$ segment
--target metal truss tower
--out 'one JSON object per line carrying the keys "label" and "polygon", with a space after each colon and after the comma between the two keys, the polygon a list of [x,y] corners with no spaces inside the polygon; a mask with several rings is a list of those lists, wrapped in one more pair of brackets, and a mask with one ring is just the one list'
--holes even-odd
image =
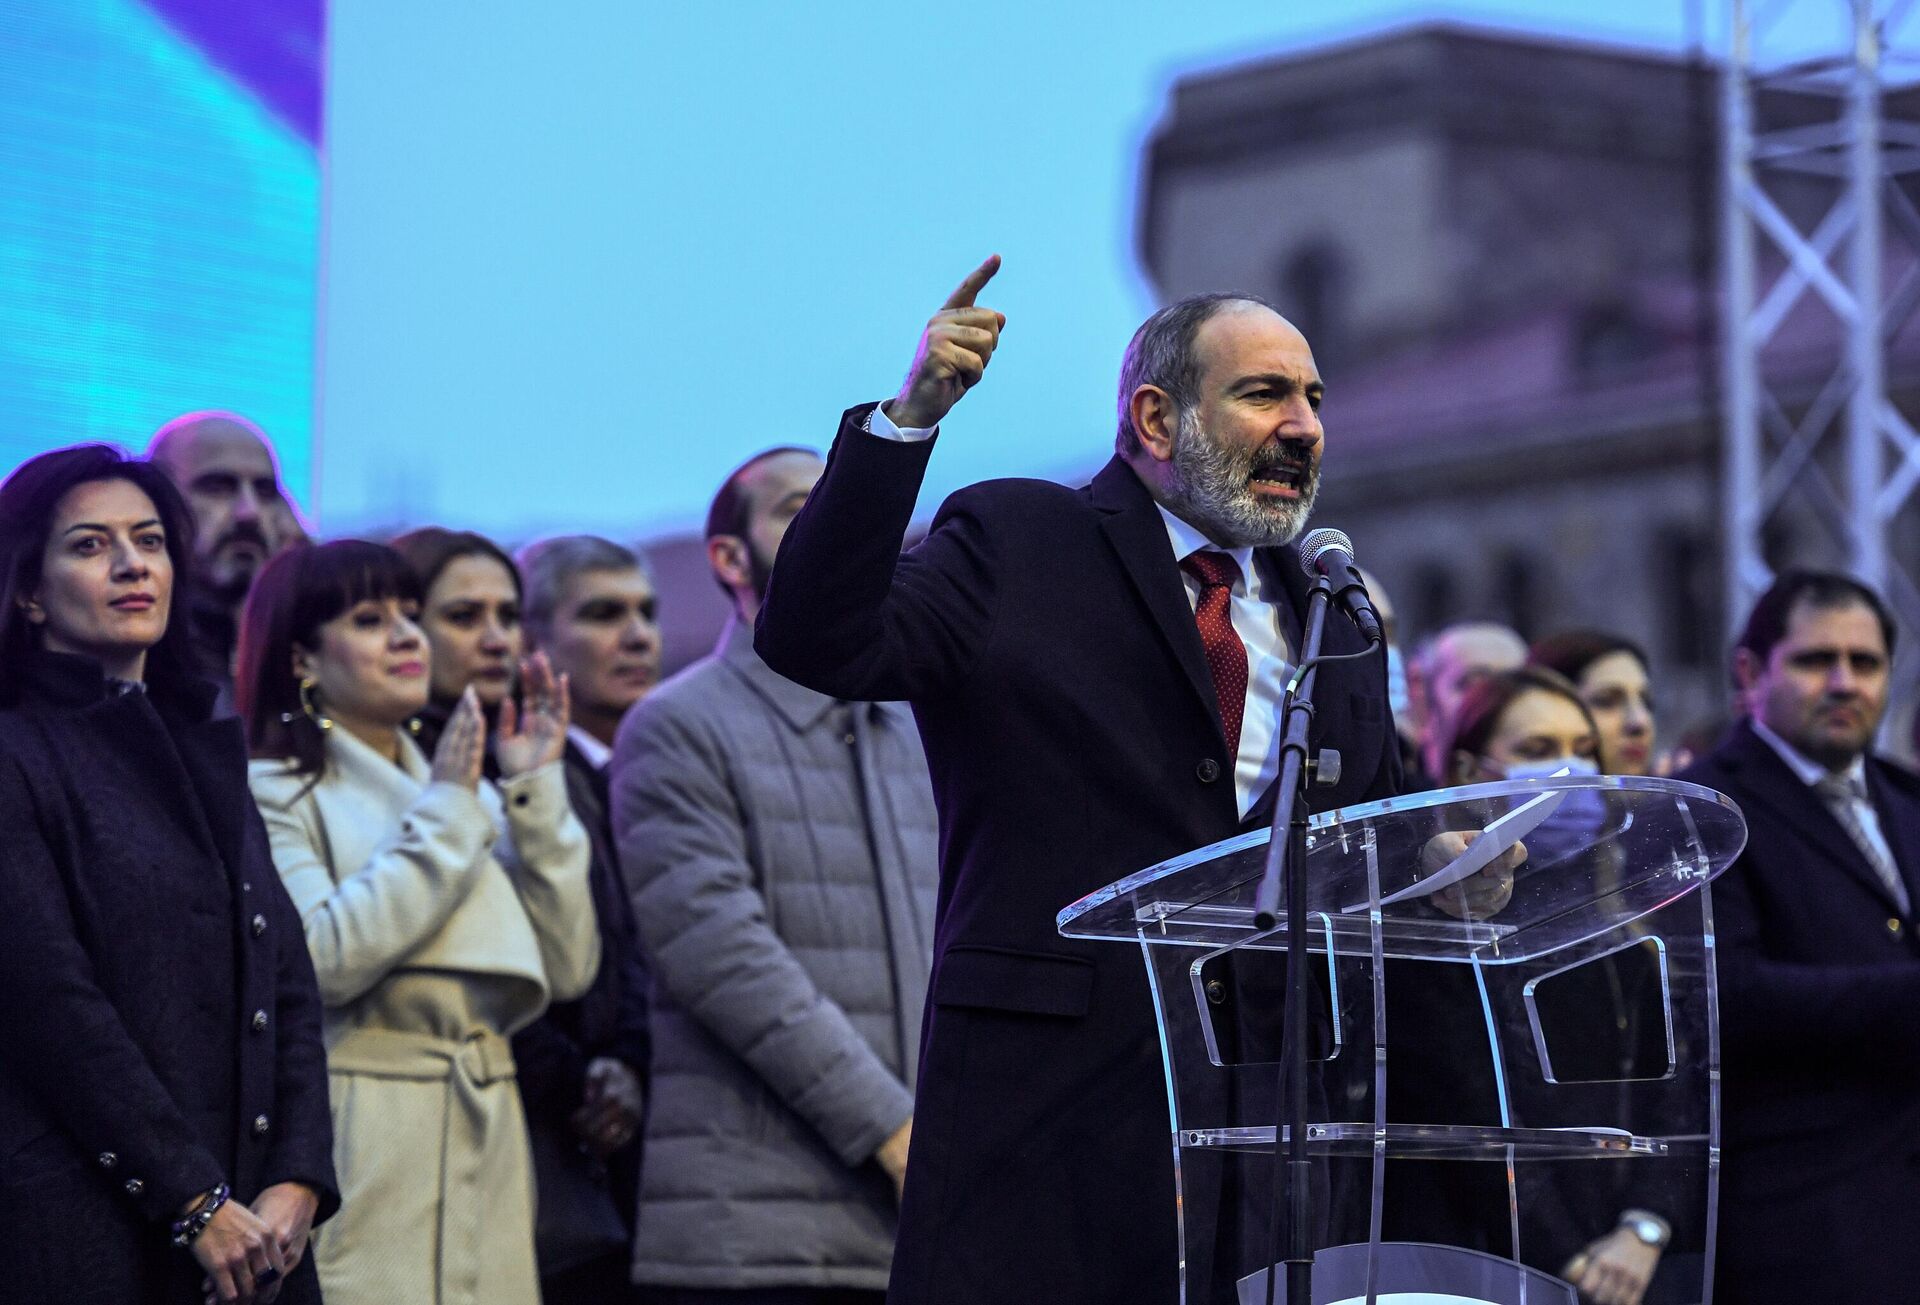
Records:
{"label": "metal truss tower", "polygon": [[[1920,214],[1901,180],[1920,171],[1920,123],[1889,112],[1884,89],[1917,0],[1726,0],[1730,48],[1723,82],[1724,520],[1730,632],[1771,577],[1763,543],[1782,524],[1818,521],[1829,548],[1813,546],[1796,530],[1796,560],[1839,563],[1888,596],[1906,631],[1901,686],[1910,683],[1920,611],[1913,558],[1899,558],[1895,530],[1920,484],[1920,434],[1889,393],[1888,344],[1920,304]],[[1814,26],[1832,33],[1826,51],[1806,57]],[[1769,58],[1769,44],[1795,47],[1793,58]]]}

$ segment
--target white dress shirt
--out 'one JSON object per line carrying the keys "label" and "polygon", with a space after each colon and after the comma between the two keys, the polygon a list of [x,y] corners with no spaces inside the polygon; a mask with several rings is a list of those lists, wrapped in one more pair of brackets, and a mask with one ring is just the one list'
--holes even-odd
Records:
{"label": "white dress shirt", "polygon": [[[1803,783],[1812,788],[1834,772],[1800,752],[1756,717],[1749,717],[1754,732],[1774,750],[1788,767]],[[1871,844],[1887,866],[1898,866],[1876,811],[1870,801],[1855,797],[1850,802],[1855,825]],[[1856,758],[1843,774],[1854,784],[1857,793],[1866,793],[1864,755]]]}
{"label": "white dress shirt", "polygon": [[[1239,566],[1241,579],[1232,586],[1229,617],[1246,650],[1249,663],[1248,684],[1234,773],[1239,809],[1244,816],[1278,774],[1285,681],[1294,669],[1279,611],[1267,595],[1267,583],[1254,560],[1252,546],[1221,551],[1197,529],[1156,502],[1177,563],[1204,549],[1226,552]],[[1183,568],[1181,574],[1190,607],[1197,607],[1202,583]]]}
{"label": "white dress shirt", "polygon": [[568,731],[568,740],[575,744],[593,769],[597,771],[605,771],[613,756],[613,749],[578,725],[570,725]]}
{"label": "white dress shirt", "polygon": [[[1280,612],[1267,595],[1267,585],[1254,561],[1252,547],[1225,550],[1239,565],[1241,577],[1232,590],[1230,609],[1232,623],[1246,649],[1249,664],[1248,687],[1242,715],[1239,752],[1233,763],[1238,810],[1244,816],[1278,775],[1284,684],[1293,667]],[[1176,563],[1203,549],[1217,549],[1202,532],[1157,503]],[[867,429],[876,436],[908,443],[932,436],[933,428],[899,428],[880,407],[874,408]],[[1201,583],[1183,569],[1181,575],[1190,608],[1197,606]]]}

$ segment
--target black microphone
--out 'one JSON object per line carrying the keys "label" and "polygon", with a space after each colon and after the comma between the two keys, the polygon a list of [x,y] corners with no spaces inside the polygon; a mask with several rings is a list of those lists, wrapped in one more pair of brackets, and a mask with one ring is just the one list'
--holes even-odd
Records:
{"label": "black microphone", "polygon": [[1331,584],[1335,598],[1369,642],[1369,646],[1385,643],[1384,632],[1353,558],[1351,541],[1343,532],[1328,527],[1310,531],[1299,543],[1302,567],[1310,577],[1325,576]]}

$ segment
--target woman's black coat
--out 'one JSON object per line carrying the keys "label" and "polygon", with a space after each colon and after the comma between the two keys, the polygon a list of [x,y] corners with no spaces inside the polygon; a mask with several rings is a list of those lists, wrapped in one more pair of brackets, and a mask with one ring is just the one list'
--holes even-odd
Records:
{"label": "woman's black coat", "polygon": [[[337,1206],[320,1001],[300,922],[275,870],[246,779],[245,743],[237,720],[212,720],[213,686],[152,677],[146,690],[112,685],[88,659],[41,653],[0,689],[0,1014],[0,1279],[6,1300],[28,1302],[199,1302],[200,1270],[168,1241],[168,1223],[189,1198],[225,1180],[243,1202],[275,1183],[298,1180],[319,1192],[323,1219]],[[310,1255],[279,1297],[284,1303],[320,1299]]]}

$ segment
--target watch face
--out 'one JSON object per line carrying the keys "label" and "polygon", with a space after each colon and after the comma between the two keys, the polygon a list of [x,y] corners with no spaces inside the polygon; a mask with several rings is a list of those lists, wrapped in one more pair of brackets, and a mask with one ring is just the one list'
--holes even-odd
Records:
{"label": "watch face", "polygon": [[1650,1220],[1638,1219],[1627,1222],[1628,1230],[1638,1239],[1650,1246],[1661,1246],[1664,1241],[1663,1230]]}

